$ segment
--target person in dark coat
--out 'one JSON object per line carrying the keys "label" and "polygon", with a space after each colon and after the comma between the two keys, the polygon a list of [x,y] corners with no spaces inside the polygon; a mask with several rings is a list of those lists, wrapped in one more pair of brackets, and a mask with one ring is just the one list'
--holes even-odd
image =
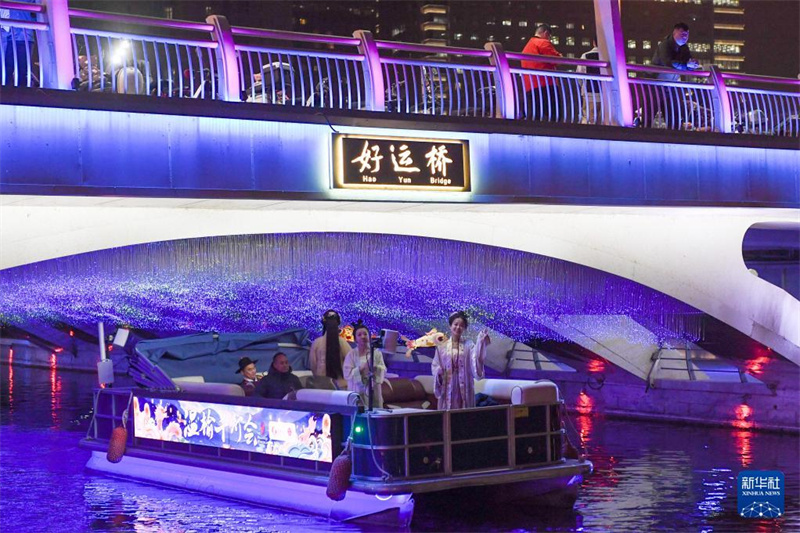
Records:
{"label": "person in dark coat", "polygon": [[238,361],[239,368],[235,373],[241,373],[244,378],[240,385],[244,390],[246,396],[252,396],[255,392],[258,381],[257,376],[257,369],[255,365],[258,360],[252,360],[248,357],[243,357]]}
{"label": "person in dark coat", "polygon": [[298,377],[293,374],[288,358],[284,353],[279,352],[275,354],[267,375],[258,382],[256,391],[256,395],[266,398],[275,399],[281,399],[291,392],[301,389],[302,385]]}

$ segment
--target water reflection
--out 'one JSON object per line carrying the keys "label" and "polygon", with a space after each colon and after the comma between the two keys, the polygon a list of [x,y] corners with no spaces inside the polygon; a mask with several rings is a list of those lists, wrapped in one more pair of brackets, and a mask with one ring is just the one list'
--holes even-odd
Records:
{"label": "water reflection", "polygon": [[[543,510],[530,507],[488,505],[474,494],[432,503],[420,502],[411,528],[416,531],[540,530],[637,532],[655,530],[684,531],[800,531],[800,441],[797,437],[748,431],[613,420],[589,414],[573,417],[574,429],[567,423],[572,439],[579,438],[595,467],[595,473],[587,478],[574,510]],[[356,526],[328,522],[325,518],[304,516],[198,494],[95,475],[83,470],[89,454],[77,446],[86,430],[95,375],[62,371],[57,362],[49,368],[35,369],[4,364],[0,389],[0,531],[138,531],[142,532],[293,531],[358,531]],[[786,474],[786,516],[771,520],[741,519],[736,512],[736,475],[743,469],[780,470]],[[28,510],[53,506],[53,495],[57,495],[58,520],[51,520],[46,513],[32,513]]]}

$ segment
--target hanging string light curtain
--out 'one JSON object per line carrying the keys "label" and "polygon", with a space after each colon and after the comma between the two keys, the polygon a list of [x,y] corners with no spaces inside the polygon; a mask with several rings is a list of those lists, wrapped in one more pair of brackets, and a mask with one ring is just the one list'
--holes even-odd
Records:
{"label": "hanging string light curtain", "polygon": [[0,273],[0,321],[13,324],[36,321],[92,325],[100,319],[164,333],[195,331],[269,331],[299,327],[317,330],[320,313],[329,307],[338,309],[346,321],[362,318],[375,326],[396,329],[413,337],[443,323],[453,309],[466,309],[475,320],[517,340],[563,339],[536,319],[576,315],[606,316],[623,314],[638,321],[662,339],[700,340],[702,332],[702,314],[694,308],[635,282],[562,260],[511,250],[456,241],[394,235],[309,233],[216,237],[154,243],[100,251],[9,269]]}

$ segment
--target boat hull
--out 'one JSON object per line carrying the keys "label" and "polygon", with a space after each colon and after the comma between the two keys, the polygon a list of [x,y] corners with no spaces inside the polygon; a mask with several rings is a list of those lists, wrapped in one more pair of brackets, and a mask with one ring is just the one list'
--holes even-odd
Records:
{"label": "boat hull", "polygon": [[349,490],[343,500],[336,502],[326,497],[326,486],[277,479],[261,476],[204,468],[137,457],[124,456],[119,463],[112,463],[107,460],[104,452],[93,450],[86,468],[97,472],[229,498],[309,514],[325,516],[331,519],[344,522],[354,521],[396,527],[408,527],[413,516],[414,500],[411,494],[397,494],[389,496],[379,496]]}

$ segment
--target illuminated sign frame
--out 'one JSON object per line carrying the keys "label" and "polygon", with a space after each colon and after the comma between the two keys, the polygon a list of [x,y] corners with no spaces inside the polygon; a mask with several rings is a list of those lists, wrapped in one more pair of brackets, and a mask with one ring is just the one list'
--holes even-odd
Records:
{"label": "illuminated sign frame", "polygon": [[327,463],[332,463],[337,432],[333,421],[340,423],[340,417],[323,412],[218,403],[170,398],[158,398],[142,396],[134,396],[132,404],[134,428],[134,436],[138,438],[244,451],[282,457]]}
{"label": "illuminated sign frame", "polygon": [[333,188],[350,189],[407,190],[457,192],[469,192],[471,188],[469,145],[468,140],[340,134],[332,134],[332,160]]}

